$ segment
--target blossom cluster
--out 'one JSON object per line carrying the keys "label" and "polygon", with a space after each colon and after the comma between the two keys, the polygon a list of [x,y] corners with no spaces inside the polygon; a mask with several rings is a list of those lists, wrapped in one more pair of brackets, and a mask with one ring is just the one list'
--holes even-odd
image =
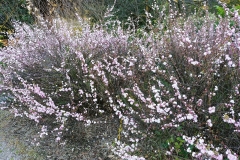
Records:
{"label": "blossom cluster", "polygon": [[[44,25],[31,27],[25,24],[15,24],[16,32],[13,38],[17,39],[17,43],[0,50],[1,61],[5,63],[6,67],[1,67],[0,72],[3,76],[3,82],[0,87],[15,97],[9,108],[17,116],[25,116],[37,123],[41,123],[50,118],[53,123],[59,125],[51,130],[45,123],[39,133],[41,138],[51,133],[56,133],[56,141],[60,141],[63,132],[66,127],[69,118],[73,118],[77,121],[82,121],[87,125],[91,125],[93,117],[99,117],[103,115],[113,115],[122,121],[121,139],[115,140],[112,151],[118,156],[129,159],[141,159],[154,154],[164,156],[184,156],[188,158],[200,158],[207,157],[220,160],[225,158],[236,159],[240,153],[239,146],[240,119],[239,100],[240,82],[239,76],[240,70],[240,34],[239,30],[240,22],[238,12],[234,12],[226,18],[217,18],[210,14],[202,18],[191,17],[177,20],[162,31],[158,33],[150,31],[139,30],[142,34],[122,29],[119,21],[111,22],[111,26],[107,25],[100,25],[92,28],[87,24],[80,23],[78,27],[82,30],[76,31],[75,26],[71,26],[59,19],[54,20],[51,30]],[[161,141],[161,145],[151,144],[152,152],[142,146],[152,140]],[[167,135],[162,138],[158,135]],[[183,138],[176,139],[170,136]]]}

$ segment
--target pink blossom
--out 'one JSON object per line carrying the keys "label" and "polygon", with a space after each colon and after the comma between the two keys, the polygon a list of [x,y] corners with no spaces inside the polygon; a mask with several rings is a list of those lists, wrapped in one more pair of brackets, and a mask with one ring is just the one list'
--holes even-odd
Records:
{"label": "pink blossom", "polygon": [[207,121],[207,125],[210,127],[214,126],[213,125],[211,119],[208,119]]}
{"label": "pink blossom", "polygon": [[208,111],[211,115],[211,113],[215,113],[215,106],[210,107],[208,109]]}

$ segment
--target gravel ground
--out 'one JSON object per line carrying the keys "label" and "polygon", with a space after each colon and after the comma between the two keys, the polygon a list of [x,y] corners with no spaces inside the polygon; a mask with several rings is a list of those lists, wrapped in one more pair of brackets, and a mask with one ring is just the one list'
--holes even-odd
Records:
{"label": "gravel ground", "polygon": [[[42,125],[37,125],[32,121],[26,118],[15,117],[8,111],[4,110],[0,110],[0,160],[67,160],[117,160],[118,158],[114,157],[106,143],[112,143],[117,136],[118,124],[118,120],[113,118],[106,117],[101,119],[108,122],[104,124],[95,124],[88,127],[84,127],[78,123],[70,123],[74,129],[72,130],[70,135],[64,137],[68,142],[64,145],[57,144],[54,137],[49,136],[40,140],[38,133]],[[37,142],[39,142],[39,146],[33,143],[33,139],[37,139]]]}
{"label": "gravel ground", "polygon": [[15,148],[7,143],[6,144],[6,140],[7,139],[3,138],[4,137],[0,135],[0,160],[19,160],[23,159],[23,156],[20,155],[16,153],[16,152]]}
{"label": "gravel ground", "polygon": [[20,136],[21,135],[17,136],[16,131],[21,129],[21,126],[17,126],[13,125],[13,123],[15,119],[12,114],[11,115],[9,111],[0,110],[0,160],[21,160],[40,159],[44,159],[38,152],[33,149],[31,145],[27,145],[27,143],[26,143],[29,139],[28,134]]}

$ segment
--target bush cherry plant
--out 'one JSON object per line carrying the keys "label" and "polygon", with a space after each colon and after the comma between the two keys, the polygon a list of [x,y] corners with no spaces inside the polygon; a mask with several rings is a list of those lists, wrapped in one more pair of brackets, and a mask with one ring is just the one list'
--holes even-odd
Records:
{"label": "bush cherry plant", "polygon": [[[9,46],[0,50],[1,60],[6,66],[1,68],[1,73],[4,77],[1,86],[1,91],[7,91],[15,97],[9,107],[16,116],[25,116],[42,125],[41,138],[50,133],[56,135],[56,141],[60,141],[70,119],[83,122],[87,125],[94,123],[94,117],[99,117],[105,115],[114,115],[120,120],[122,129],[121,134],[111,146],[113,153],[124,159],[171,159],[176,158],[199,159],[238,159],[240,152],[240,97],[240,31],[240,18],[237,11],[230,12],[226,7],[226,14],[224,18],[214,16],[208,13],[202,18],[195,16],[186,18],[180,17],[176,19],[170,14],[165,28],[159,23],[159,31],[130,30],[123,30],[119,21],[108,22],[104,25],[96,26],[92,28],[87,24],[81,23],[76,27],[68,25],[63,21],[57,19],[50,30],[44,23],[40,26],[31,27],[25,24],[15,24],[17,41],[14,46]],[[43,122],[48,118],[54,123],[50,124]]]}

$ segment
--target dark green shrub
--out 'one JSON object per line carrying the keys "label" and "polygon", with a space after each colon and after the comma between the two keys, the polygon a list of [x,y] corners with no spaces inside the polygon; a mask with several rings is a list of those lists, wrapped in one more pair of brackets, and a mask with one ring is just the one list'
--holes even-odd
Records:
{"label": "dark green shrub", "polygon": [[[34,18],[33,15],[30,14],[27,8],[27,1],[25,0],[0,0],[0,35],[2,36],[0,39],[8,39],[8,34],[14,32],[14,28],[12,22],[13,21],[25,22],[26,23],[31,24],[34,22]],[[0,45],[3,46],[3,43],[0,42]]]}
{"label": "dark green shrub", "polygon": [[29,12],[27,8],[27,1],[25,0],[1,0],[0,7],[0,23],[2,26],[3,27],[12,29],[11,20],[13,20],[27,23],[29,24],[34,22],[34,18]]}

